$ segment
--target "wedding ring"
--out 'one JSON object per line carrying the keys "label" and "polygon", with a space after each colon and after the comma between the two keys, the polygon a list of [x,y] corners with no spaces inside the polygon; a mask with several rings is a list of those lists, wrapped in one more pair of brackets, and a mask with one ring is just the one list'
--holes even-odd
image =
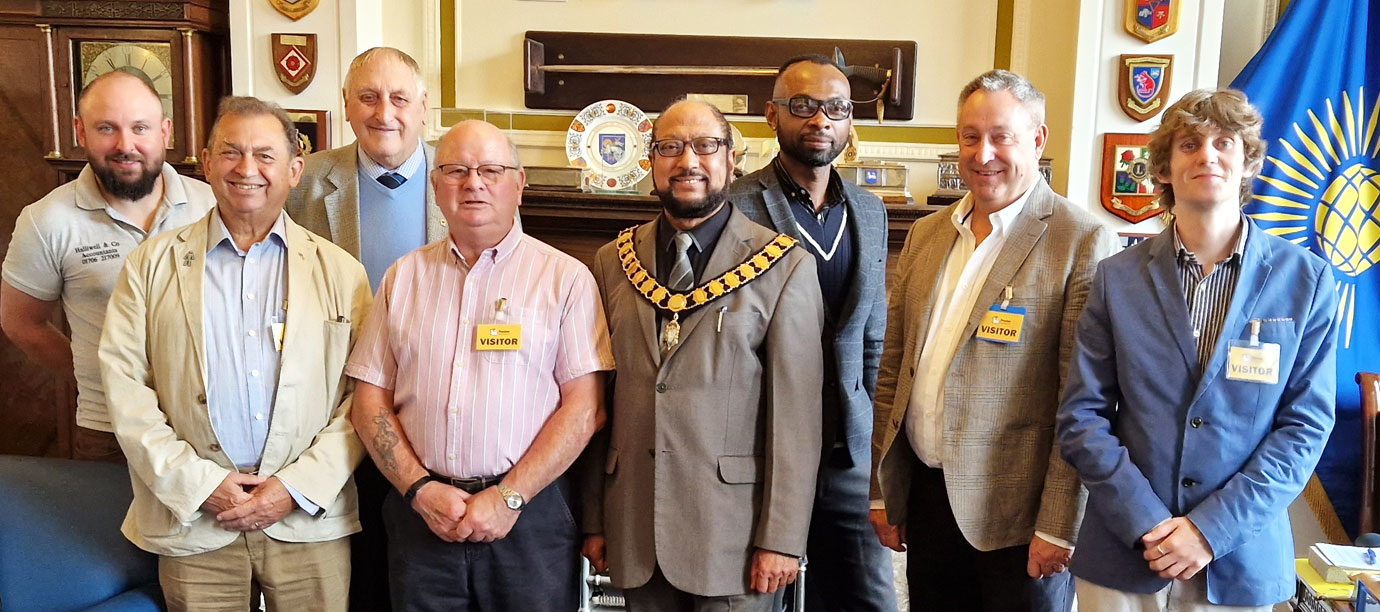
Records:
{"label": "wedding ring", "polygon": [[1157,544],[1156,549],[1160,554],[1162,556],[1169,554],[1159,545],[1158,546]]}

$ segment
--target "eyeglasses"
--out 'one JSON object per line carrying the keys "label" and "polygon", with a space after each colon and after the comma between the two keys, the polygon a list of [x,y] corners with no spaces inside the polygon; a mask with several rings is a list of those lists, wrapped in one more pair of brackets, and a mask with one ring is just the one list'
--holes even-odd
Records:
{"label": "eyeglasses", "polygon": [[724,138],[704,136],[695,138],[688,141],[673,139],[665,139],[652,142],[652,150],[660,157],[679,157],[684,153],[687,143],[692,151],[699,155],[708,155],[716,153],[723,145],[731,144],[732,140]]}
{"label": "eyeglasses", "polygon": [[842,120],[850,117],[853,109],[853,103],[849,100],[842,98],[835,98],[825,101],[817,100],[805,95],[797,95],[788,99],[782,98],[771,99],[771,101],[778,105],[786,106],[790,114],[798,118],[809,119],[815,116],[822,107],[826,117],[832,120]]}
{"label": "eyeglasses", "polygon": [[444,164],[437,166],[436,171],[440,173],[441,178],[449,184],[462,184],[468,180],[472,171],[477,173],[485,184],[492,185],[498,182],[508,170],[515,170],[519,168],[497,164],[482,164],[473,168],[460,164]]}

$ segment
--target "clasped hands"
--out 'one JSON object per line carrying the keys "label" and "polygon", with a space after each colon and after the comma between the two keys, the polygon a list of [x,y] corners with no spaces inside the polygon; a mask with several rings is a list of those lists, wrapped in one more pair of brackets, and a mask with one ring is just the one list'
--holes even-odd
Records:
{"label": "clasped hands", "polygon": [[226,530],[246,532],[259,530],[272,525],[286,517],[295,508],[295,503],[282,482],[276,477],[263,477],[258,475],[230,472],[202,504],[200,509],[209,513],[214,513],[218,526]]}
{"label": "clasped hands", "polygon": [[470,494],[460,489],[441,482],[432,481],[419,488],[411,506],[425,521],[430,529],[438,538],[448,542],[492,542],[506,536],[518,518],[519,512],[509,509],[496,487],[489,487],[475,494]]}
{"label": "clasped hands", "polygon": [[1149,569],[1163,578],[1182,580],[1189,580],[1205,567],[1214,557],[1211,547],[1196,526],[1186,517],[1175,517],[1162,522],[1141,537],[1145,550],[1143,556],[1147,560]]}
{"label": "clasped hands", "polygon": [[[796,580],[799,570],[799,559],[793,556],[757,548],[753,554],[748,574],[750,587],[760,593],[773,593]],[[595,573],[601,573],[608,570],[606,551],[606,541],[602,535],[591,535],[586,537],[582,550],[583,556],[588,559]]]}

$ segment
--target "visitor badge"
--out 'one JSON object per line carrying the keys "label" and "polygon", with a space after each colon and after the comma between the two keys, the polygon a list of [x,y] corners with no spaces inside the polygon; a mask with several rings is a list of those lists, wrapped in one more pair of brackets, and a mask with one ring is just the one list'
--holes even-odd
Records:
{"label": "visitor badge", "polygon": [[482,351],[513,351],[521,349],[522,331],[522,324],[480,324],[477,329],[475,350]]}
{"label": "visitor badge", "polygon": [[1228,343],[1227,379],[1232,380],[1268,384],[1278,383],[1280,348],[1278,343],[1259,343],[1260,318],[1249,321],[1250,337],[1247,341],[1233,340]]}
{"label": "visitor badge", "polygon": [[993,305],[983,316],[979,323],[976,333],[977,338],[992,342],[1004,344],[1015,344],[1020,342],[1024,317],[1027,309],[1020,307]]}

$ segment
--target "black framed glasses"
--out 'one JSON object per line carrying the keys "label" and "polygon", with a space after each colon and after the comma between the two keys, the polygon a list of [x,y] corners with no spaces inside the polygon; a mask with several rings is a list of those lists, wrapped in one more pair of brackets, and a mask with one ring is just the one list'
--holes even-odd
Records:
{"label": "black framed glasses", "polygon": [[443,164],[437,166],[436,170],[444,181],[451,184],[461,184],[468,180],[471,172],[476,172],[485,184],[492,185],[498,182],[508,170],[517,170],[517,167],[495,164],[482,164],[472,168],[461,164]]}
{"label": "black framed glasses", "polygon": [[674,139],[665,139],[653,141],[651,145],[652,149],[659,157],[679,157],[685,152],[687,143],[692,151],[699,155],[708,155],[716,153],[723,145],[732,144],[730,139],[716,137],[705,136],[693,138],[689,141]]}
{"label": "black framed glasses", "polygon": [[842,98],[835,98],[827,100],[819,100],[803,95],[799,95],[789,98],[775,98],[770,101],[780,106],[785,106],[791,115],[803,119],[809,119],[813,117],[822,109],[826,117],[832,120],[842,120],[851,116],[853,109],[853,104],[850,100]]}

